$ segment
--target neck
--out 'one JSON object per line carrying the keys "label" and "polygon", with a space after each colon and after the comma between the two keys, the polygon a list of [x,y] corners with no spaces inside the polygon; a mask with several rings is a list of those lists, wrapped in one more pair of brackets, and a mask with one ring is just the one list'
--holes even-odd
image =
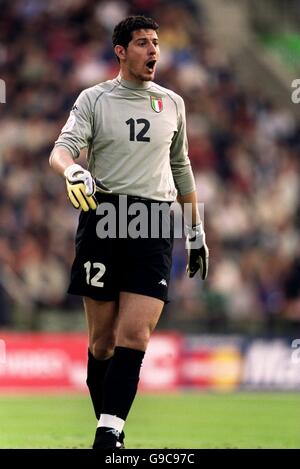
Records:
{"label": "neck", "polygon": [[127,88],[134,89],[147,89],[151,87],[152,82],[150,81],[144,81],[129,77],[125,74],[120,71],[118,78],[122,85]]}

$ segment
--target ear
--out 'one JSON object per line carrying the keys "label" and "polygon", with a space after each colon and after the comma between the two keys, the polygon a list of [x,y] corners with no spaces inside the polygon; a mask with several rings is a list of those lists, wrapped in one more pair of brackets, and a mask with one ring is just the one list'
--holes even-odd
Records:
{"label": "ear", "polygon": [[116,45],[114,48],[115,53],[119,59],[120,61],[125,59],[126,57],[126,50],[123,46],[119,45]]}

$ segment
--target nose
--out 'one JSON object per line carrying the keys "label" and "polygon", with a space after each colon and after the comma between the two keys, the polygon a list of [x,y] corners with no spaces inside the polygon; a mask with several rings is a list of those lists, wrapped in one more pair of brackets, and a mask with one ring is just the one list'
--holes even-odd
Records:
{"label": "nose", "polygon": [[156,46],[152,43],[150,43],[149,50],[150,54],[152,55],[156,53]]}

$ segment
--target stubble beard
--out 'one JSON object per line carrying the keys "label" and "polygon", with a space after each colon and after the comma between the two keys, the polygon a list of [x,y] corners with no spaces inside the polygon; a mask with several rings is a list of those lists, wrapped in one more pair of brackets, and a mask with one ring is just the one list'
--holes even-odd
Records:
{"label": "stubble beard", "polygon": [[136,80],[144,82],[147,81],[152,81],[154,78],[154,73],[150,75],[148,75],[140,73],[136,73],[132,71],[131,70],[131,74]]}

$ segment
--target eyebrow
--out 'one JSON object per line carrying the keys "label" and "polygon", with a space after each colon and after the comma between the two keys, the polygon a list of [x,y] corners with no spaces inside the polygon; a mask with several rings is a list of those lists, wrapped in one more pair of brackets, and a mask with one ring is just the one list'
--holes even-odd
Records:
{"label": "eyebrow", "polygon": [[140,38],[136,38],[135,37],[134,42],[136,42],[144,40],[149,41],[147,40],[152,41],[158,41],[158,37],[151,38],[145,37],[138,37]]}

